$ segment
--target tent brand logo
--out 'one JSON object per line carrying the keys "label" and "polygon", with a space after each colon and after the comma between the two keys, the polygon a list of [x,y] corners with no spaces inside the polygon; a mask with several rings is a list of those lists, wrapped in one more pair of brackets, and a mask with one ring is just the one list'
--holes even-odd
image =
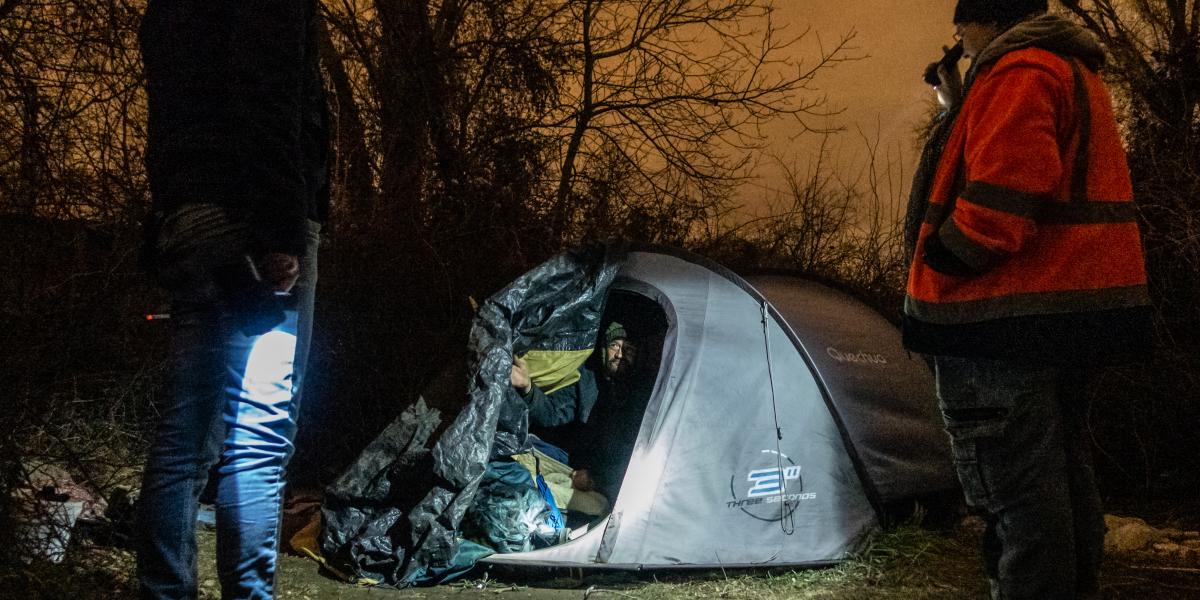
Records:
{"label": "tent brand logo", "polygon": [[844,352],[832,347],[827,347],[827,354],[836,361],[842,363],[865,364],[888,364],[887,360],[882,354],[872,353],[861,351],[856,353],[850,352]]}
{"label": "tent brand logo", "polygon": [[799,502],[816,499],[817,493],[804,490],[801,466],[786,455],[774,450],[763,450],[743,460],[743,467],[731,475],[729,489],[731,497],[726,503],[727,509],[737,509],[749,516],[759,520],[773,522],[792,517]]}
{"label": "tent brand logo", "polygon": [[781,469],[775,467],[751,470],[746,479],[754,484],[747,493],[747,497],[752,498],[777,494],[785,490],[787,481],[798,480],[800,476],[801,467],[793,465]]}

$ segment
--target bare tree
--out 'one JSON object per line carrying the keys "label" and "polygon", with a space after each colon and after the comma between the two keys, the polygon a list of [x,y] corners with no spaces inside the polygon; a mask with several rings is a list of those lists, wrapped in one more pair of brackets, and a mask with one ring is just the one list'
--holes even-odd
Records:
{"label": "bare tree", "polygon": [[428,246],[442,242],[459,243],[458,234],[527,223],[524,206],[535,193],[533,172],[540,171],[542,136],[527,126],[549,103],[557,87],[557,43],[546,25],[562,6],[542,0],[501,1],[497,0],[381,0],[373,2],[345,0],[326,4],[332,47],[338,54],[325,62],[335,87],[339,115],[348,102],[355,103],[362,127],[378,205],[367,212],[379,223],[398,224]]}
{"label": "bare tree", "polygon": [[31,490],[48,483],[30,474],[41,468],[66,467],[77,482],[104,496],[114,490],[116,471],[136,461],[139,412],[145,410],[147,395],[131,398],[135,388],[128,349],[140,346],[126,337],[136,301],[120,294],[130,290],[133,252],[148,199],[142,161],[145,115],[136,32],[142,8],[133,0],[0,0],[0,364],[0,385],[10,400],[0,423],[0,543],[6,550],[0,564],[7,566],[31,555],[29,528],[14,522],[21,516],[36,519],[44,504],[29,502]]}
{"label": "bare tree", "polygon": [[0,207],[9,213],[98,220],[137,219],[146,199],[141,161],[144,115],[138,54],[135,35],[141,8],[124,0],[99,4],[74,0],[30,2],[7,0],[0,5],[0,81],[5,81],[0,101]]}
{"label": "bare tree", "polygon": [[[621,223],[656,212],[651,203],[670,207],[679,214],[711,219],[741,176],[752,152],[763,144],[762,126],[774,118],[822,115],[823,101],[811,87],[819,70],[848,58],[850,35],[806,64],[793,56],[799,35],[787,37],[773,22],[770,0],[521,0],[513,3],[494,0],[381,0],[373,1],[328,3],[335,47],[365,82],[354,95],[370,119],[380,200],[410,214],[407,222],[444,231],[448,222],[478,222],[479,200],[519,194],[487,221],[511,227],[527,226],[554,245],[604,233],[604,223]],[[493,151],[499,144],[524,153],[516,173],[523,182],[516,189],[503,180],[512,170],[496,171],[505,161]],[[620,172],[623,178],[608,183],[596,178]],[[588,195],[606,189],[603,199]],[[668,219],[685,230],[691,225]]]}
{"label": "bare tree", "polygon": [[761,149],[765,139],[761,127],[779,117],[791,117],[803,123],[806,116],[824,115],[824,101],[811,87],[819,70],[849,58],[851,33],[807,64],[793,56],[797,42],[807,31],[791,37],[774,24],[769,0],[654,0],[571,0],[567,44],[574,69],[562,86],[563,93],[553,111],[542,117],[541,126],[557,132],[562,141],[554,203],[555,231],[565,231],[572,204],[579,201],[580,174],[591,160],[611,160],[614,149],[628,165],[626,185],[637,190],[641,201],[675,205],[677,210],[720,211],[731,186],[743,177],[752,151]]}
{"label": "bare tree", "polygon": [[909,259],[905,249],[903,232],[905,183],[907,179],[902,166],[902,153],[897,149],[893,152],[885,149],[881,151],[879,135],[869,136],[860,129],[858,133],[865,151],[864,166],[860,176],[850,184],[860,191],[859,208],[855,238],[850,255],[843,265],[843,279],[883,304],[899,307],[908,271]]}
{"label": "bare tree", "polygon": [[761,244],[768,255],[779,255],[787,258],[787,264],[803,272],[833,277],[850,256],[848,239],[858,198],[857,190],[841,182],[828,166],[828,135],[823,142],[816,160],[802,171],[795,165],[779,164],[784,171],[790,205],[782,210],[773,210],[768,225],[760,235]]}
{"label": "bare tree", "polygon": [[878,135],[871,137],[859,130],[863,151],[862,159],[843,164],[836,161],[830,149],[833,136],[826,134],[813,160],[802,168],[791,162],[776,159],[786,185],[783,191],[769,190],[777,195],[765,198],[769,206],[764,215],[741,222],[738,226],[710,232],[702,244],[706,252],[720,256],[733,264],[791,269],[849,286],[888,310],[898,310],[908,262],[902,242],[902,196],[904,191],[904,175],[900,166],[903,161],[899,152],[881,151]]}
{"label": "bare tree", "polygon": [[1111,0],[1063,0],[1064,7],[1080,20],[1104,42],[1115,61],[1114,75],[1123,89],[1132,94],[1130,100],[1137,105],[1136,110],[1146,112],[1130,116],[1153,119],[1176,133],[1194,137],[1196,110],[1200,100],[1200,5],[1193,0],[1134,0],[1126,2]]}

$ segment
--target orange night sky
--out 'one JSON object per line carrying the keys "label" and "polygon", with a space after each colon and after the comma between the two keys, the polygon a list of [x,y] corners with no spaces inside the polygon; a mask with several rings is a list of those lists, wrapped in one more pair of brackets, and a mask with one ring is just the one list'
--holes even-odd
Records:
{"label": "orange night sky", "polygon": [[[855,53],[867,57],[860,61],[844,63],[821,74],[815,84],[827,96],[831,107],[845,109],[830,122],[847,130],[836,137],[833,145],[840,162],[850,165],[862,156],[863,143],[855,130],[859,127],[872,138],[878,132],[882,148],[901,153],[905,179],[910,176],[917,152],[913,148],[914,130],[928,108],[933,91],[920,80],[925,65],[941,56],[941,45],[952,43],[952,16],[955,0],[776,0],[777,22],[787,26],[793,36],[811,25],[811,31],[797,47],[797,54],[808,61],[817,54],[818,38],[827,48],[852,29],[858,33],[853,43],[858,49]],[[810,134],[796,138],[799,128],[781,126],[772,139],[771,152],[787,159],[795,158],[799,166],[808,163],[816,148],[818,136]],[[770,166],[763,166],[761,183],[747,190],[745,201],[750,208],[766,188],[778,189],[780,185]],[[818,120],[812,125],[827,125]]]}

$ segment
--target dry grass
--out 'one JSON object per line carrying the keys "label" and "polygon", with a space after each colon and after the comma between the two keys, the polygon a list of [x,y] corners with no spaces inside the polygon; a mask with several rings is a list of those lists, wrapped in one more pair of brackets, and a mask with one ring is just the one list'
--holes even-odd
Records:
{"label": "dry grass", "polygon": [[719,598],[761,600],[801,598],[808,599],[890,598],[919,599],[976,597],[983,593],[982,580],[971,532],[959,532],[943,535],[911,526],[904,526],[876,536],[858,556],[835,567],[819,569],[781,571],[777,570],[731,573],[712,573],[700,578],[661,579],[636,590],[635,597],[646,600],[673,598]]}
{"label": "dry grass", "polygon": [[[443,586],[402,590],[356,587],[323,576],[314,562],[294,556],[282,557],[277,597],[285,599],[419,598],[433,600],[472,597],[542,600],[674,600],[703,599],[753,600],[816,599],[843,600],[895,600],[958,599],[987,597],[978,554],[979,530],[965,525],[942,533],[911,526],[903,526],[875,537],[859,555],[837,566],[823,569],[624,573],[566,571],[507,571],[495,576],[489,574]],[[41,600],[69,598],[75,600],[135,598],[132,554],[124,550],[87,546],[73,548],[73,554],[64,565],[36,563],[9,573],[0,573],[0,599]],[[1168,600],[1200,597],[1200,568],[1170,563],[1151,555],[1110,556],[1102,574],[1102,599]],[[210,531],[200,532],[200,599],[213,600],[219,597],[214,564],[214,534]]]}

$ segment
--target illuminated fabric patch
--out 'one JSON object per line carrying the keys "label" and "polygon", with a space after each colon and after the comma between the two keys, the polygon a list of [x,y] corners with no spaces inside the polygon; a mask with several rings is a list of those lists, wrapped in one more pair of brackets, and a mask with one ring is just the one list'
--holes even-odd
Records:
{"label": "illuminated fabric patch", "polygon": [[576,383],[580,378],[579,369],[593,352],[592,347],[579,350],[531,350],[521,357],[525,360],[530,372],[532,382],[545,393],[549,394]]}
{"label": "illuminated fabric patch", "polygon": [[271,331],[259,337],[250,352],[247,361],[235,414],[227,417],[231,430],[225,454],[229,469],[234,471],[253,468],[274,461],[281,462],[291,448],[290,433],[295,428],[290,412],[293,395],[293,378],[296,335],[281,331]]}

